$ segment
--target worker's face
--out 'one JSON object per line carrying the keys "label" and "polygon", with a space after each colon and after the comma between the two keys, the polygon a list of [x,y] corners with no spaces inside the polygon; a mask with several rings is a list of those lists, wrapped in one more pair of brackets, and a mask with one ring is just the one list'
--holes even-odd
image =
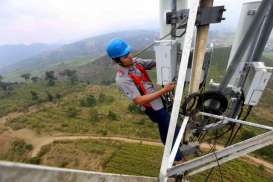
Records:
{"label": "worker's face", "polygon": [[131,53],[128,54],[124,56],[120,57],[120,61],[122,62],[123,66],[128,67],[126,66],[131,66],[133,63],[133,57]]}

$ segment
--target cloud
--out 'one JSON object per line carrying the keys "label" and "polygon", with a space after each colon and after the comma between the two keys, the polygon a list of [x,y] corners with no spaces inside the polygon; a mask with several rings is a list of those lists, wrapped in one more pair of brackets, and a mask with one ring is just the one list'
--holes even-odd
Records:
{"label": "cloud", "polygon": [[[66,40],[74,40],[86,36],[90,36],[101,33],[134,28],[138,29],[146,27],[154,27],[158,25],[159,0],[80,0],[0,0],[0,5],[1,9],[0,14],[0,43],[22,43],[45,42],[51,43]],[[231,0],[215,0],[215,5],[220,5],[224,4],[228,10],[225,14],[227,20],[218,27],[231,25],[236,26],[240,8],[241,5],[244,0],[239,0],[235,1]]]}
{"label": "cloud", "polygon": [[35,41],[50,42],[77,37],[86,34],[93,34],[116,29],[130,27],[139,27],[146,26],[148,22],[157,22],[158,10],[158,2],[154,0],[153,1],[141,0],[117,0],[113,1],[105,0],[96,1],[90,0],[39,0],[41,1],[33,0],[1,0],[1,10],[3,7],[3,11],[0,11],[0,24],[1,28],[0,33],[0,42],[13,43],[23,42],[28,43]]}

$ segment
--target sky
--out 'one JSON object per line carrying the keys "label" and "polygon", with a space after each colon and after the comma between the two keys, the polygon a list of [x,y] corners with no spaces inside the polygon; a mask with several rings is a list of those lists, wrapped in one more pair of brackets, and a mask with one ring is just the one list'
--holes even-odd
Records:
{"label": "sky", "polygon": [[[159,5],[159,0],[77,0],[0,0],[0,45],[5,44],[28,44],[40,42],[45,43],[64,43],[111,32],[136,29],[158,29],[159,19],[158,21]],[[218,29],[235,28],[239,17],[242,2],[254,1],[252,0],[215,0],[215,5],[225,5],[227,10],[225,13],[226,20],[223,24],[212,27]]]}

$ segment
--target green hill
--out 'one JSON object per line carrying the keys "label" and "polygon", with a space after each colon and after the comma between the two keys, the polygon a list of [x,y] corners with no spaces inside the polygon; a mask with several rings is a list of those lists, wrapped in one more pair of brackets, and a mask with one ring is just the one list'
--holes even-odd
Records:
{"label": "green hill", "polygon": [[22,74],[28,72],[32,73],[32,75],[39,76],[41,72],[48,70],[55,70],[69,68],[74,68],[87,63],[91,62],[105,54],[105,48],[108,41],[115,37],[123,38],[128,41],[132,47],[137,50],[142,48],[146,45],[152,42],[157,38],[158,34],[157,32],[141,30],[137,30],[135,31],[129,31],[119,32],[97,36],[92,38],[88,38],[80,41],[65,45],[57,49],[43,53],[34,57],[24,60],[12,65],[0,69],[0,74],[4,76],[5,80],[14,81],[18,81],[18,77]]}

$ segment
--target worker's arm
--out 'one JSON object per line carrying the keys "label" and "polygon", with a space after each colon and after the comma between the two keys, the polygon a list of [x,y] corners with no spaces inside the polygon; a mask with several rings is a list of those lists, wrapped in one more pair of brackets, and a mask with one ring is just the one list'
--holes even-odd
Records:
{"label": "worker's arm", "polygon": [[150,102],[158,98],[165,93],[166,93],[172,90],[175,86],[174,82],[169,84],[165,85],[164,88],[163,88],[158,91],[154,92],[150,94],[147,94],[142,96],[138,96],[133,99],[133,101],[135,104],[139,104],[142,105]]}

